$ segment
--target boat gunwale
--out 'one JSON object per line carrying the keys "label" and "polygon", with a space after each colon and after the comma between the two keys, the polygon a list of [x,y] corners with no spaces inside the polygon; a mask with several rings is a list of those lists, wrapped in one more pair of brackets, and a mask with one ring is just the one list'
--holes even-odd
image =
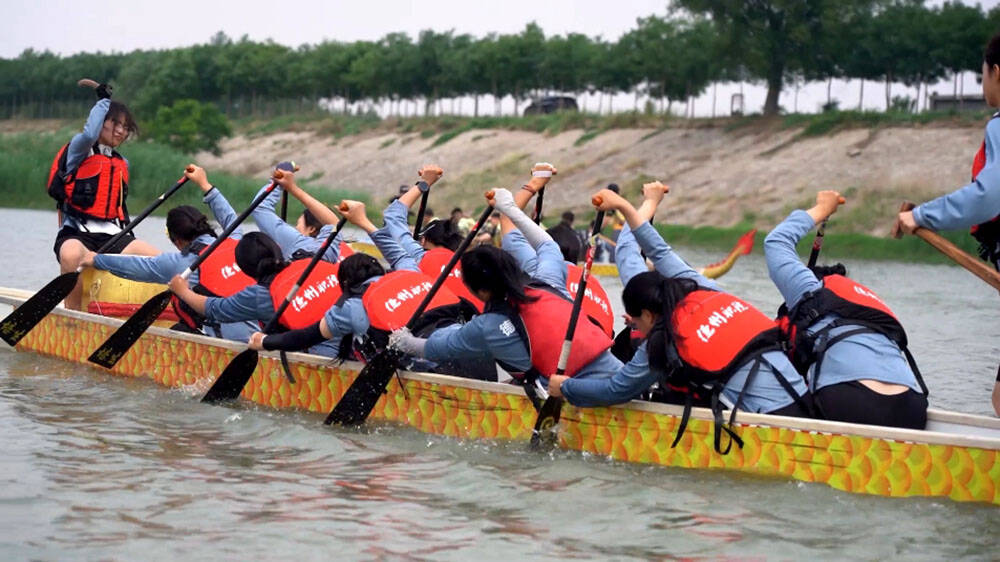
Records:
{"label": "boat gunwale", "polygon": [[[737,426],[756,426],[830,435],[846,435],[908,443],[969,447],[987,450],[1000,450],[1000,420],[985,416],[931,408],[928,412],[928,423],[933,421],[998,431],[997,438],[940,431],[917,430],[841,422],[809,418],[799,418],[744,412],[737,413]],[[509,395],[523,395],[523,391],[519,386],[506,383],[482,381],[449,375],[400,370],[400,378],[448,387],[456,387]],[[152,325],[146,332],[162,337],[223,348],[238,353],[246,349],[246,345],[239,342],[177,331]],[[642,411],[658,415],[682,417],[684,406],[635,400],[627,403],[609,407],[615,409]],[[53,310],[53,314],[116,328],[123,324],[124,320],[59,307]],[[289,359],[297,363],[328,368],[333,366],[333,359],[321,356],[294,352],[288,354]],[[17,306],[23,303],[30,291],[0,287],[0,303]],[[691,418],[711,421],[715,419],[709,408],[692,408]],[[364,365],[356,361],[345,361],[344,365],[354,371],[359,371]],[[263,357],[278,358],[278,352],[261,352]]]}

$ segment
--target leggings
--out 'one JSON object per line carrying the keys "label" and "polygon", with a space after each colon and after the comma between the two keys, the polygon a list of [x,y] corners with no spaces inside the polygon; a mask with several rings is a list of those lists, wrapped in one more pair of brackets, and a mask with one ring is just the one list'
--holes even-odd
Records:
{"label": "leggings", "polygon": [[819,417],[827,420],[915,429],[924,429],[927,421],[927,397],[910,389],[903,393],[894,395],[884,395],[876,392],[856,381],[852,381],[823,387],[813,394]]}

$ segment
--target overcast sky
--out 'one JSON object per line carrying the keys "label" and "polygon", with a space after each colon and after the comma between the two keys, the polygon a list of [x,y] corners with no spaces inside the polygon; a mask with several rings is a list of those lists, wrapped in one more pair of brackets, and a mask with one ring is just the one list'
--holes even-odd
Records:
{"label": "overcast sky", "polygon": [[[636,18],[667,13],[667,0],[512,0],[490,1],[464,0],[421,0],[401,1],[379,0],[232,0],[223,2],[208,0],[129,0],[122,2],[92,2],[60,0],[0,0],[0,57],[14,58],[28,47],[66,55],[82,52],[127,52],[136,49],[171,48],[205,42],[219,30],[236,39],[245,34],[256,41],[270,39],[286,45],[316,44],[326,39],[344,41],[379,38],[392,31],[405,31],[414,36],[422,29],[449,30],[481,36],[491,32],[516,33],[532,20],[538,23],[547,35],[578,32],[613,40],[635,26]],[[799,110],[814,110],[820,98],[825,99],[825,85],[818,94],[814,85],[799,92]],[[745,87],[747,110],[756,110],[763,101],[762,89]],[[857,86],[835,85],[834,97],[853,97],[852,103],[857,104]],[[718,110],[727,110],[730,98],[738,84],[716,94]],[[711,114],[711,92],[707,92],[695,104],[698,115]],[[880,93],[875,83],[866,87],[866,107],[876,102]],[[971,73],[964,81],[966,94],[979,90]],[[782,96],[782,105],[792,110],[794,90]],[[615,107],[632,107],[630,96],[616,98]],[[998,4],[1000,0],[987,0],[981,3],[987,9]],[[940,86],[950,92],[950,85]]]}

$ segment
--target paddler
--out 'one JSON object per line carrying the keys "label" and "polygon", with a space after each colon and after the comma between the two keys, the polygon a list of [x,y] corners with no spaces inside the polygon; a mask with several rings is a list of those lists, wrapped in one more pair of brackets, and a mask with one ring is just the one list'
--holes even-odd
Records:
{"label": "paddler", "polygon": [[[986,123],[984,138],[973,160],[972,169],[972,181],[959,189],[918,206],[914,210],[898,213],[898,223],[901,231],[911,234],[920,226],[935,231],[971,228],[971,233],[980,243],[980,256],[1000,271],[1000,166],[998,162],[1000,147],[1000,111]],[[987,104],[994,108],[1000,108],[1000,33],[990,39],[984,51],[981,72],[983,95]],[[995,411],[1000,417],[1000,368],[998,370],[992,394],[992,403]]]}
{"label": "paddler", "polygon": [[[116,149],[139,130],[129,110],[124,104],[111,100],[112,86],[84,79],[79,82],[81,86],[94,88],[98,100],[91,110],[82,132],[75,135],[56,155],[49,174],[48,194],[57,200],[59,228],[53,248],[63,274],[77,270],[88,251],[96,251],[114,235],[121,231],[129,221],[126,203],[129,179],[129,163]],[[159,250],[129,233],[104,253],[156,256]],[[80,309],[82,300],[82,282],[78,281],[76,286],[65,300],[66,308]]]}
{"label": "paddler", "polygon": [[[126,279],[152,283],[167,283],[194,262],[199,253],[214,242],[217,235],[204,214],[194,207],[183,205],[169,210],[166,220],[167,234],[170,240],[179,251],[162,253],[156,256],[141,256],[87,253],[81,263]],[[208,296],[224,296],[238,292],[254,281],[235,269],[234,247],[243,234],[238,227],[230,236],[233,244],[222,246],[189,277],[187,282],[193,291]],[[175,298],[174,309],[181,321],[172,328],[183,331],[194,332],[244,342],[255,327],[249,322],[206,322],[204,317]],[[225,229],[238,217],[222,193],[208,179],[204,169],[191,163],[184,175],[203,191],[203,200],[209,207],[220,226]]]}
{"label": "paddler", "polygon": [[[722,403],[733,410],[803,417],[810,416],[811,407],[805,383],[781,350],[777,324],[744,300],[721,291],[715,282],[699,274],[674,252],[649,222],[668,188],[658,181],[643,186],[644,201],[639,210],[608,188],[599,192],[602,211],[622,211],[627,223],[619,234],[615,258],[624,289],[622,297],[626,312],[646,339],[623,369],[608,372],[610,376],[574,377],[552,376],[549,385],[550,392],[578,406],[601,406],[622,403],[638,397],[657,382],[685,392],[690,398],[689,404],[711,399],[718,424],[722,424]],[[655,271],[649,271],[639,249],[654,263]]]}
{"label": "paddler", "polygon": [[846,277],[844,266],[809,268],[800,261],[795,246],[813,227],[828,219],[837,209],[843,198],[835,191],[820,191],[811,209],[794,211],[765,238],[764,248],[769,274],[785,300],[781,322],[790,359],[807,378],[819,417],[830,420],[916,429],[925,429],[927,418],[927,392],[915,363],[906,347],[906,335],[895,315],[872,290]]}
{"label": "paddler", "polygon": [[[566,270],[562,255],[552,238],[519,208],[510,192],[504,189],[494,189],[495,198],[489,202],[520,230],[528,244],[536,250],[539,262],[534,279],[528,277],[512,255],[492,245],[482,245],[464,254],[461,258],[463,281],[471,293],[486,303],[484,312],[466,323],[437,330],[427,338],[418,337],[404,329],[392,333],[391,344],[402,351],[438,362],[478,360],[494,360],[509,373],[524,384],[547,385],[547,377],[555,371],[559,351],[565,333],[554,327],[568,325],[573,303],[566,294]],[[608,350],[612,340],[594,323],[582,320],[578,325],[567,372],[579,376],[617,371],[622,365]]]}
{"label": "paddler", "polygon": [[[282,250],[283,256],[286,261],[298,260],[312,257],[332,230],[338,219],[335,213],[297,185],[295,175],[296,164],[290,161],[282,161],[274,169],[284,171],[283,176],[276,180],[279,186],[271,192],[251,214],[261,232],[267,234]],[[276,212],[275,207],[281,197],[283,190],[297,199],[306,207],[298,218],[294,227],[285,222]],[[342,247],[339,235],[326,251],[322,259],[331,263],[336,263],[341,259]],[[269,183],[258,192],[258,196],[268,188]]]}

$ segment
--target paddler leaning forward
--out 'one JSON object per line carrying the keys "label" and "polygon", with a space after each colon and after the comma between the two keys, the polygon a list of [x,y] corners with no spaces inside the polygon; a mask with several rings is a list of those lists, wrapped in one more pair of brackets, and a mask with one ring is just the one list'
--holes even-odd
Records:
{"label": "paddler leaning forward", "polygon": [[915,362],[906,347],[907,337],[895,314],[872,290],[849,278],[843,265],[808,268],[798,257],[795,247],[804,235],[835,212],[842,200],[836,191],[822,191],[817,194],[816,205],[806,211],[796,210],[767,236],[764,245],[769,274],[786,301],[779,314],[790,358],[809,383],[818,417],[830,420],[916,429],[924,429],[927,418],[927,391]]}
{"label": "paddler leaning forward", "polygon": [[[902,231],[911,234],[919,227],[927,228],[935,231],[971,228],[971,233],[980,243],[980,256],[1000,271],[1000,161],[1000,112],[993,115],[986,125],[984,139],[973,159],[971,183],[943,196],[920,205],[911,211],[901,212],[898,216],[898,225]],[[984,51],[982,65],[982,87],[985,100],[990,107],[1000,108],[1000,33],[991,38]],[[992,394],[992,402],[995,412],[1000,416],[1000,368],[997,375]]]}
{"label": "paddler leaning forward", "polygon": [[[597,406],[621,403],[638,397],[656,382],[687,394],[686,406],[698,403],[712,405],[718,429],[722,429],[722,404],[736,410],[791,416],[810,417],[812,408],[806,385],[780,347],[780,334],[775,322],[741,298],[721,291],[715,282],[706,278],[687,265],[660,236],[649,221],[668,188],[658,181],[643,186],[644,201],[638,210],[619,195],[606,189],[599,192],[603,211],[622,211],[627,221],[619,236],[615,258],[624,288],[622,297],[626,312],[646,339],[625,367],[601,376],[568,378],[553,376],[548,387],[553,395],[562,395],[572,404],[579,406]],[[655,271],[648,271],[639,249],[653,262]],[[715,447],[721,447],[717,430]]]}

